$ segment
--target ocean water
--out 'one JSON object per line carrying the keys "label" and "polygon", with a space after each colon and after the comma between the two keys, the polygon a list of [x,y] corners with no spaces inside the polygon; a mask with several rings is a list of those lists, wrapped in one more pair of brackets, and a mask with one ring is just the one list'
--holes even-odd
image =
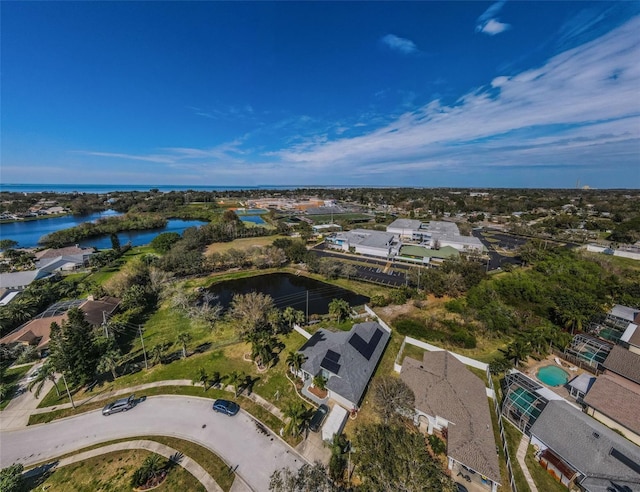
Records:
{"label": "ocean water", "polygon": [[343,188],[343,186],[329,186],[305,185],[296,186],[268,185],[226,186],[180,185],[124,184],[6,184],[2,183],[0,186],[0,192],[40,193],[44,192],[67,193],[95,193],[100,194],[118,191],[126,192],[135,191],[148,191],[152,189],[157,189],[161,192],[180,191],[229,191],[252,190],[289,190],[309,188],[323,188],[328,189]]}

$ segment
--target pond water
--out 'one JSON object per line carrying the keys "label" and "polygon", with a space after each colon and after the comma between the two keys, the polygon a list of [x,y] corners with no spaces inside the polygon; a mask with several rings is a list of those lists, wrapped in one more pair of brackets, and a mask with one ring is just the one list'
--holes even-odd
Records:
{"label": "pond water", "polygon": [[[37,247],[39,239],[52,232],[73,227],[85,222],[91,222],[104,217],[121,215],[112,209],[107,211],[83,216],[66,216],[28,221],[21,221],[0,224],[0,239],[11,239],[18,242],[18,246],[24,248]],[[186,228],[205,224],[200,221],[169,220],[165,228],[151,230],[122,232],[118,234],[122,246],[129,241],[135,246],[147,244],[157,235],[163,232],[176,232],[181,234]],[[88,239],[81,242],[81,246],[95,246],[99,248],[111,248],[110,236],[104,236]]]}
{"label": "pond water", "polygon": [[222,282],[211,287],[210,291],[218,296],[218,301],[226,309],[229,305],[234,294],[244,294],[254,291],[269,295],[274,299],[274,304],[280,309],[290,307],[307,313],[307,292],[308,294],[308,314],[327,314],[329,303],[336,298],[345,300],[352,306],[362,305],[369,302],[369,298],[348,290],[305,277],[281,273],[276,273]]}

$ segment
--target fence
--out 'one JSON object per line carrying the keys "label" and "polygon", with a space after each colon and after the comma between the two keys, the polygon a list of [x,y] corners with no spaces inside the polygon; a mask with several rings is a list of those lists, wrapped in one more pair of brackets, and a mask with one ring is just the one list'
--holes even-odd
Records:
{"label": "fence", "polygon": [[494,409],[497,415],[499,430],[503,451],[505,456],[510,485],[513,492],[517,492],[517,489],[508,448],[503,424],[499,401],[500,399],[499,395],[495,390],[491,373],[487,366],[486,373],[490,388],[494,391],[496,398],[493,399],[494,405]]}
{"label": "fence", "polygon": [[551,348],[551,352],[555,355],[560,357],[566,361],[576,366],[597,376],[600,374],[599,369],[590,365],[582,359],[576,356],[561,351],[555,348]]}

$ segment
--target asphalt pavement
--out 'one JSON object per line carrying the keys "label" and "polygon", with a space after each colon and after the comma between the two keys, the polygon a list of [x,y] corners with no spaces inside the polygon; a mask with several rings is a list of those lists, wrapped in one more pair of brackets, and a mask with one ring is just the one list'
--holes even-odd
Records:
{"label": "asphalt pavement", "polygon": [[105,417],[97,410],[76,416],[18,430],[0,432],[0,467],[5,467],[17,462],[28,465],[37,463],[99,443],[121,438],[160,435],[172,436],[198,443],[216,453],[232,467],[239,477],[243,480],[256,492],[267,492],[271,473],[284,466],[296,471],[306,460],[271,431],[258,428],[254,419],[243,410],[233,418],[214,412],[211,408],[211,399],[175,396],[158,396],[149,398],[129,411]]}

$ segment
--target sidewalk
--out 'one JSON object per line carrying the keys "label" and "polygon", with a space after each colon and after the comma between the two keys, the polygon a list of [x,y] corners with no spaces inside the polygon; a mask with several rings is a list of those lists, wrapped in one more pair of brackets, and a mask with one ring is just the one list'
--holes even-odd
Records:
{"label": "sidewalk", "polygon": [[[28,423],[29,417],[32,413],[35,413],[40,400],[35,397],[34,393],[27,390],[23,384],[23,390],[21,394],[13,398],[4,410],[0,412],[0,431],[4,431],[18,429],[26,427]],[[53,382],[47,380],[44,384],[40,394],[44,397],[53,387]]]}
{"label": "sidewalk", "polygon": [[[209,492],[223,492],[222,489],[208,473],[205,469],[189,457],[170,447],[154,441],[144,440],[133,440],[109,445],[94,449],[55,461],[51,464],[47,464],[27,471],[24,475],[27,476],[37,475],[52,468],[56,468],[82,461],[87,459],[116,451],[125,450],[144,449],[163,456],[168,459],[172,459],[195,477],[205,488]],[[234,482],[238,481],[238,476]],[[239,488],[236,490],[243,490]]]}
{"label": "sidewalk", "polygon": [[[74,400],[76,407],[81,407],[84,403],[111,399],[115,397],[137,393],[151,388],[167,386],[191,386],[202,387],[201,383],[194,384],[191,380],[168,380],[149,383],[139,385],[114,391],[106,391],[98,393],[93,396],[76,401]],[[255,393],[242,395],[258,404],[280,419],[284,421],[284,416],[281,410]],[[70,402],[49,407],[35,409],[31,414],[38,414],[47,413],[56,410],[69,408],[73,407]],[[231,393],[235,391],[232,386],[228,386],[223,389]],[[207,397],[204,391],[202,397]]]}
{"label": "sidewalk", "polygon": [[525,457],[529,444],[529,440],[527,436],[523,435],[518,448],[516,456],[518,463],[520,466],[527,482],[532,492],[539,492],[532,478],[527,466],[525,462]]}

